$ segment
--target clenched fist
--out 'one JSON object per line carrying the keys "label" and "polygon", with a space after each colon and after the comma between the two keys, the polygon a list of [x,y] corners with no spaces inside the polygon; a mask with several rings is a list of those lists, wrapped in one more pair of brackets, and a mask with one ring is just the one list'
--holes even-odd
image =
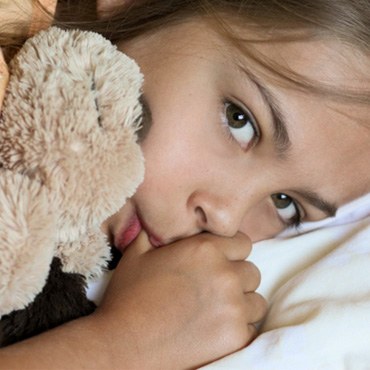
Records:
{"label": "clenched fist", "polygon": [[[259,294],[255,293],[260,281],[259,271],[251,262],[245,261],[251,250],[251,242],[246,236],[240,233],[231,239],[204,233],[155,249],[149,243],[146,234],[142,233],[126,251],[114,275],[103,301],[96,314],[100,323],[100,330],[105,331],[112,349],[112,354],[119,364],[121,353],[126,363],[132,352],[132,363],[139,369],[184,369],[197,367],[233,352],[247,345],[257,335],[253,324],[262,319],[266,311],[266,302]],[[127,343],[124,338],[129,333],[130,339]]]}

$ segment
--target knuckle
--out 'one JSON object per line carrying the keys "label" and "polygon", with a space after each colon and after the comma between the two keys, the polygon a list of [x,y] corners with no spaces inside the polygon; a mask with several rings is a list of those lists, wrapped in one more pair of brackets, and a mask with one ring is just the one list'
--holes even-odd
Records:
{"label": "knuckle", "polygon": [[208,260],[218,257],[220,254],[215,242],[210,238],[206,237],[201,237],[196,244],[195,249],[196,249],[196,253],[200,258]]}
{"label": "knuckle", "polygon": [[248,342],[250,335],[249,331],[248,326],[244,324],[238,323],[239,324],[230,325],[222,331],[222,336],[225,346],[230,352],[235,351],[245,346]]}
{"label": "knuckle", "polygon": [[222,324],[219,327],[219,336],[223,339],[224,349],[226,349],[230,352],[232,352],[242,348],[247,345],[250,340],[252,335],[251,329],[247,323],[247,313],[243,304],[234,302],[227,305],[223,307],[222,313],[217,322]]}
{"label": "knuckle", "polygon": [[207,256],[213,255],[215,252],[215,248],[213,243],[209,240],[205,240],[202,240],[197,247],[197,250],[199,254]]}
{"label": "knuckle", "polygon": [[252,294],[253,304],[255,308],[257,315],[257,321],[261,319],[266,315],[268,308],[268,304],[264,297],[262,296],[258,293],[250,293]]}
{"label": "knuckle", "polygon": [[240,241],[245,247],[245,249],[249,252],[251,251],[252,247],[252,242],[250,238],[250,237],[245,234],[241,232],[238,232],[237,236]]}
{"label": "knuckle", "polygon": [[256,290],[259,285],[260,285],[261,281],[261,273],[260,271],[255,264],[249,261],[246,262],[249,275],[253,277],[255,288]]}
{"label": "knuckle", "polygon": [[230,322],[231,323],[235,323],[237,327],[241,322],[245,322],[245,317],[246,315],[244,307],[240,304],[241,305],[235,304],[231,304],[228,306],[227,313],[227,318]]}
{"label": "knuckle", "polygon": [[235,297],[225,297],[225,295],[222,295],[217,308],[217,322],[221,324],[224,328],[229,330],[234,327],[239,327],[237,326],[246,321],[247,314],[243,300]]}
{"label": "knuckle", "polygon": [[261,313],[261,317],[265,316],[268,310],[268,304],[267,300],[258,293],[255,293],[256,295],[257,302],[259,309]]}
{"label": "knuckle", "polygon": [[247,327],[247,334],[246,343],[244,344],[248,345],[257,337],[258,331],[255,325],[251,324],[248,324]]}
{"label": "knuckle", "polygon": [[238,276],[234,271],[230,269],[226,269],[222,274],[219,274],[218,283],[221,288],[229,292],[238,291],[235,289],[241,290],[239,289],[240,285],[240,280]]}
{"label": "knuckle", "polygon": [[245,305],[242,299],[237,298],[233,297],[223,304],[222,311],[221,319],[223,320],[219,321],[224,323],[231,328],[240,329],[246,325],[248,313],[245,307]]}

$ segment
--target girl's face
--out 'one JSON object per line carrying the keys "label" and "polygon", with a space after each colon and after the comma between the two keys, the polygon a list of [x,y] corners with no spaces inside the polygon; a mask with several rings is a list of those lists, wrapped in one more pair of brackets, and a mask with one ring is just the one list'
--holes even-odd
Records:
{"label": "girl's face", "polygon": [[[370,190],[370,174],[368,162],[370,151],[370,130],[364,125],[369,123],[370,107],[334,102],[319,96],[281,86],[264,76],[258,68],[238,51],[230,48],[224,39],[203,22],[180,24],[118,46],[137,61],[145,77],[144,94],[148,132],[142,142],[146,163],[146,178],[135,195],[120,212],[107,221],[105,228],[121,250],[144,228],[155,246],[164,244],[205,231],[224,236],[232,236],[240,230],[255,241],[274,236],[288,225],[317,220],[333,215],[338,206]],[[260,45],[259,51],[276,61],[308,77],[340,86],[345,85],[357,88],[370,88],[369,76],[370,60],[353,51],[345,50],[336,45],[317,42]]]}

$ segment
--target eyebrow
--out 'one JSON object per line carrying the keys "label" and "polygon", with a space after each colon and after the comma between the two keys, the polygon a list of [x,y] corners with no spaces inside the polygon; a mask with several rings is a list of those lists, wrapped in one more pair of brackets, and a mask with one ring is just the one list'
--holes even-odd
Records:
{"label": "eyebrow", "polygon": [[293,189],[292,191],[299,195],[309,203],[313,206],[319,209],[323,212],[329,217],[334,217],[337,211],[338,207],[333,203],[327,201],[322,198],[321,196],[314,192],[306,190],[295,190]]}
{"label": "eyebrow", "polygon": [[264,101],[269,108],[272,116],[274,145],[276,150],[280,157],[284,157],[287,153],[291,147],[291,143],[288,132],[286,120],[277,99],[267,86],[262,83],[252,72],[242,66],[238,66],[241,71],[249,78],[258,89]]}
{"label": "eyebrow", "polygon": [[[275,148],[280,157],[285,157],[291,146],[291,142],[288,131],[286,120],[277,99],[271,91],[249,70],[239,65],[239,69],[256,85],[263,99],[268,106],[271,112],[273,120],[273,135]],[[319,209],[329,217],[334,217],[338,208],[335,204],[325,200],[318,194],[312,191],[306,190],[294,190],[292,191],[299,195],[314,207]]]}

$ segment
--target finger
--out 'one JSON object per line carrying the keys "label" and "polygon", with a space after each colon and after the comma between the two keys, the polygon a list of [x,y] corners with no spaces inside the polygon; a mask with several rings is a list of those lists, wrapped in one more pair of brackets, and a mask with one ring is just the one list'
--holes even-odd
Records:
{"label": "finger", "polygon": [[256,323],[263,319],[267,312],[267,310],[268,306],[266,301],[260,294],[255,292],[250,292],[252,293],[248,293],[244,294],[245,304],[246,304],[247,316],[248,320],[247,321],[248,324],[252,323]]}
{"label": "finger", "polygon": [[148,238],[148,235],[143,231],[141,231],[134,241],[128,246],[124,253],[124,258],[135,258],[145,253],[150,250],[153,250],[154,248],[151,244]]}
{"label": "finger", "polygon": [[261,275],[259,270],[252,262],[248,261],[235,261],[232,262],[234,270],[240,278],[242,287],[244,293],[251,292],[256,290],[260,284],[261,280]]}
{"label": "finger", "polygon": [[246,344],[247,345],[251,344],[252,341],[257,337],[258,331],[255,325],[253,324],[248,324],[247,326],[248,336],[248,340]]}
{"label": "finger", "polygon": [[227,243],[222,243],[220,246],[223,252],[227,258],[231,261],[244,260],[248,257],[251,252],[252,248],[252,243],[249,237],[244,234],[239,232],[232,238],[223,238],[227,239]]}
{"label": "finger", "polygon": [[250,239],[245,234],[237,233],[233,238],[227,237],[219,236],[207,233],[202,233],[193,237],[202,243],[210,243],[220,251],[225,257],[231,261],[242,260],[246,259],[251,252],[252,244]]}

